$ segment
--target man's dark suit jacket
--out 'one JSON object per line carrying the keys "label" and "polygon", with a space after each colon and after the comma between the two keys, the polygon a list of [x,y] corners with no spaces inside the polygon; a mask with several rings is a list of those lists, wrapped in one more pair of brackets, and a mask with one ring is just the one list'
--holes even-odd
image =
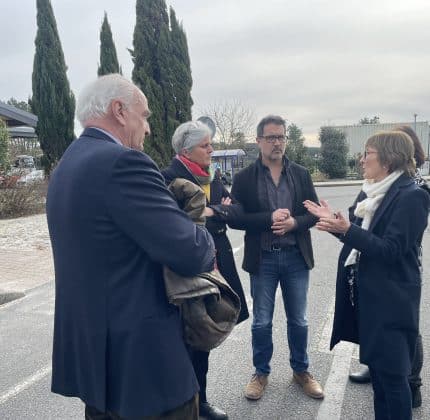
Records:
{"label": "man's dark suit jacket", "polygon": [[[258,273],[261,254],[261,230],[270,230],[271,220],[267,220],[269,215],[260,208],[258,197],[258,177],[263,176],[258,163],[254,163],[243,169],[235,175],[231,193],[234,198],[242,205],[245,212],[246,218],[240,216],[235,221],[232,214],[228,225],[237,229],[245,229],[245,245],[242,269],[252,274]],[[296,237],[297,244],[304,258],[309,269],[313,268],[314,263],[310,232],[309,230],[318,220],[308,212],[303,205],[303,201],[308,200],[319,202],[308,170],[290,160],[286,168],[294,185],[293,206],[291,213],[297,222],[297,228],[294,232]],[[234,206],[230,211],[234,213]]]}
{"label": "man's dark suit jacket", "polygon": [[192,276],[213,268],[215,252],[212,239],[206,230],[197,226],[177,206],[154,162],[146,155],[118,144],[99,130],[90,128],[69,146],[51,177],[47,201],[47,214],[55,265],[56,293],[53,356],[52,391],[63,395],[79,397],[87,404],[103,412],[108,410],[126,418],[158,414],[181,405],[198,391],[198,385],[182,337],[178,310],[167,302],[162,273],[162,264],[185,276]]}

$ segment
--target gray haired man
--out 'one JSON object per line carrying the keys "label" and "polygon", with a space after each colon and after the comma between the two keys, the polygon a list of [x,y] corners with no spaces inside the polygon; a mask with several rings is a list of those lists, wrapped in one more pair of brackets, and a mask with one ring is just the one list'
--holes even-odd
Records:
{"label": "gray haired man", "polygon": [[148,120],[150,113],[145,95],[133,84],[120,75],[108,75],[95,80],[82,92],[78,101],[77,115],[84,128],[83,134],[69,146],[51,177],[47,201],[47,216],[54,257],[56,290],[52,382],[52,391],[67,396],[79,397],[86,405],[86,420],[154,419],[198,419],[198,384],[184,343],[178,310],[167,302],[162,273],[163,265],[184,276],[190,276],[213,269],[215,253],[213,241],[206,229],[195,225],[179,207],[167,189],[164,180],[155,164],[142,150],[145,137],[150,131]]}

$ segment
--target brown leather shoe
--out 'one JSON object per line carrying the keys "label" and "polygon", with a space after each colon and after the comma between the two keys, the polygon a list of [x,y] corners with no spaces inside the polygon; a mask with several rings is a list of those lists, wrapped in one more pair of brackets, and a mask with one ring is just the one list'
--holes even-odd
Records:
{"label": "brown leather shoe", "polygon": [[264,390],[268,383],[268,375],[263,375],[253,374],[250,380],[245,389],[245,398],[253,400],[257,400],[261,398],[264,392]]}
{"label": "brown leather shoe", "polygon": [[320,399],[324,398],[323,390],[321,386],[313,377],[309,372],[306,371],[302,372],[293,372],[293,377],[296,382],[302,387],[305,394],[311,397],[316,399]]}

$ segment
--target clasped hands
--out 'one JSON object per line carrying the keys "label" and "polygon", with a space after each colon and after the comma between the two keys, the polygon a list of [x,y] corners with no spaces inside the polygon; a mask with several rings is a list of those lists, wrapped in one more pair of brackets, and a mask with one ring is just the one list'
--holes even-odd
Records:
{"label": "clasped hands", "polygon": [[321,199],[319,204],[306,199],[303,203],[304,207],[313,215],[319,218],[319,220],[316,224],[317,229],[323,231],[340,234],[345,234],[349,229],[351,225],[348,219],[345,218],[340,211],[335,212],[331,209],[326,201]]}
{"label": "clasped hands", "polygon": [[281,208],[276,210],[272,214],[272,224],[271,228],[273,233],[276,235],[281,236],[288,232],[292,230],[296,227],[296,223],[295,218],[291,216],[290,210],[285,208]]}

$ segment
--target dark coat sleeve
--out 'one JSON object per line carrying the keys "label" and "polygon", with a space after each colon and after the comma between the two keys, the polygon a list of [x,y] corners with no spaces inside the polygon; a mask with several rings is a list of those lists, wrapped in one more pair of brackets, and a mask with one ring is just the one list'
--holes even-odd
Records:
{"label": "dark coat sleeve", "polygon": [[215,253],[212,237],[204,227],[196,226],[187,215],[178,206],[172,195],[167,189],[163,178],[152,161],[143,154],[133,151],[127,151],[118,158],[112,172],[112,179],[107,186],[112,190],[107,193],[105,197],[119,197],[106,203],[113,219],[127,235],[133,239],[148,254],[151,259],[167,266],[172,270],[184,276],[190,276],[213,269]]}
{"label": "dark coat sleeve", "polygon": [[419,240],[427,225],[429,196],[423,191],[419,189],[415,189],[401,194],[396,202],[388,225],[382,237],[353,224],[344,236],[343,241],[366,256],[382,260],[387,263],[395,263],[399,258],[407,253]]}
{"label": "dark coat sleeve", "polygon": [[240,230],[247,230],[251,232],[262,232],[260,231],[270,230],[272,223],[272,214],[268,212],[248,213],[244,211],[242,204],[238,203],[236,203],[229,205],[219,205],[211,206],[215,213],[216,217],[228,224],[229,227]]}
{"label": "dark coat sleeve", "polygon": [[228,206],[224,205],[211,206],[216,213],[216,217],[221,218],[230,228],[241,230],[246,230],[250,232],[260,232],[270,230],[272,225],[272,213],[268,211],[264,212],[255,212],[245,211],[244,207],[246,207],[247,199],[244,194],[243,182],[247,182],[244,178],[244,172],[235,175],[231,193],[230,196],[234,203]]}
{"label": "dark coat sleeve", "polygon": [[304,196],[302,202],[298,203],[299,209],[299,214],[293,215],[297,223],[296,232],[303,232],[308,230],[315,225],[318,220],[319,219],[307,211],[303,204],[303,200],[310,200],[314,202],[318,202],[318,199],[309,171],[305,170],[300,178],[303,180],[303,192]]}

